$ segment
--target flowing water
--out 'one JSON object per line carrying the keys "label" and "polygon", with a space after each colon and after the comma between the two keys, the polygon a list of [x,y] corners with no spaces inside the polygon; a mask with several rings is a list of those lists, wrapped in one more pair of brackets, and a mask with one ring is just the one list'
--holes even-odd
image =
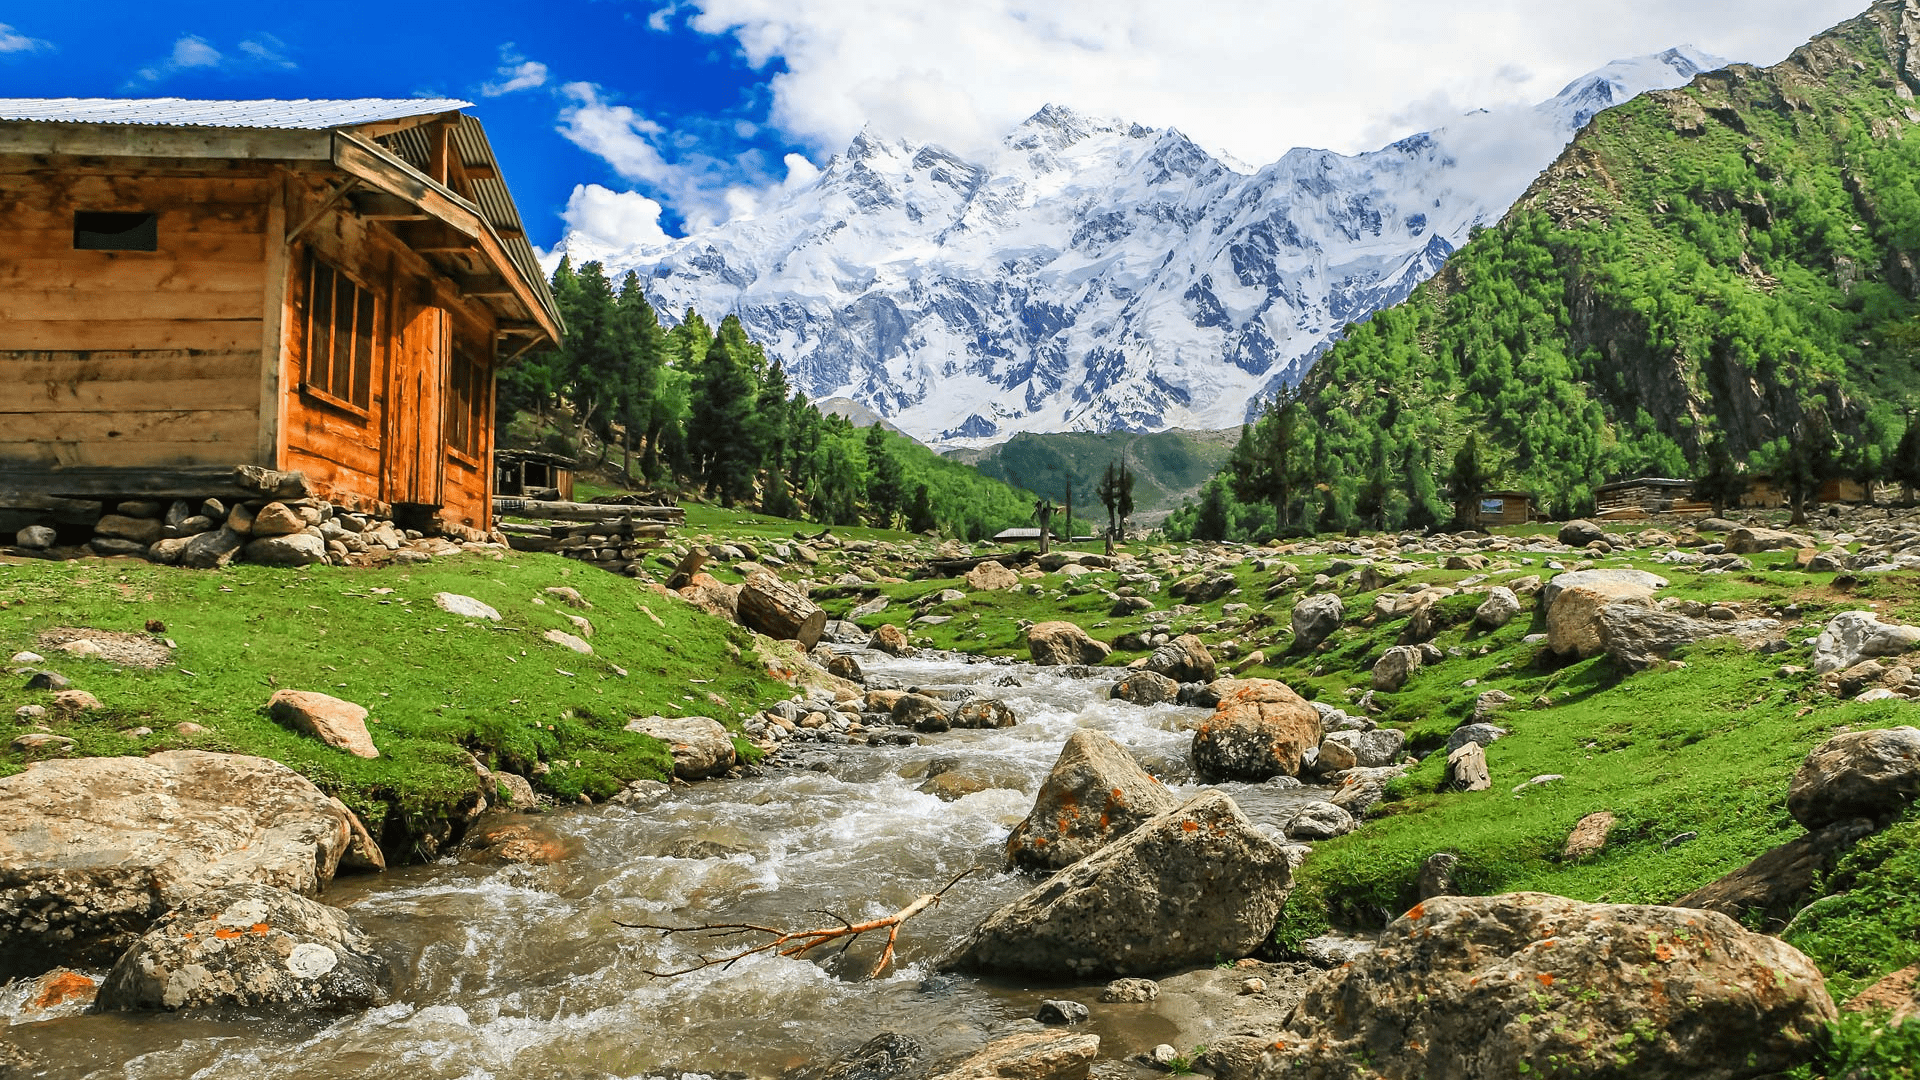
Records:
{"label": "flowing water", "polygon": [[[1031,887],[1032,879],[1004,871],[1002,847],[1072,729],[1091,726],[1108,732],[1183,796],[1193,791],[1186,753],[1200,711],[1172,706],[1141,708],[1105,699],[1106,679],[1076,680],[1032,667],[860,654],[868,671],[912,685],[976,687],[1011,704],[1021,721],[1011,729],[945,732],[908,747],[795,747],[754,778],[692,786],[643,811],[607,806],[557,812],[548,819],[581,853],[556,865],[487,867],[447,862],[337,880],[322,899],[349,909],[398,964],[398,993],[388,1006],[328,1021],[263,1023],[154,1016],[83,1015],[6,1029],[57,1078],[300,1080],[347,1076],[391,1080],[777,1075],[892,1031],[912,1036],[936,1055],[964,1052],[1030,1016],[1044,996],[1095,1002],[1099,988],[986,981],[937,972],[932,961],[996,907]],[[650,978],[648,971],[683,968],[729,944],[625,928],[618,923],[749,923],[796,928],[883,917],[973,866],[985,868],[955,885],[940,906],[903,927],[896,965],[877,981],[864,979],[884,940],[870,933],[844,954],[809,961],[762,955],[672,978]],[[1172,1026],[1149,1006],[1102,1006],[1094,1010],[1104,1058],[1137,1052],[1174,1037]],[[1312,793],[1224,784],[1254,822],[1276,825]],[[994,785],[949,803],[916,790],[935,758]],[[1010,674],[1021,686],[989,687]]]}

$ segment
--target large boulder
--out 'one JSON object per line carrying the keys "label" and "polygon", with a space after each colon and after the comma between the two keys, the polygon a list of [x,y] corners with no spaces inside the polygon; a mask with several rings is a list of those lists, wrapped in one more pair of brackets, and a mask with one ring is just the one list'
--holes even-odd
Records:
{"label": "large boulder", "polygon": [[730,732],[716,720],[706,717],[664,717],[657,715],[629,720],[624,730],[650,736],[667,744],[674,763],[674,775],[684,780],[699,780],[723,773],[735,764],[736,753]]}
{"label": "large boulder", "polygon": [[346,912],[272,886],[243,883],[199,893],[168,912],[118,958],[100,988],[96,1005],[103,1011],[185,1010],[313,1012],[360,1010],[386,1003],[392,980],[389,966]]}
{"label": "large boulder", "polygon": [[1302,752],[1320,743],[1322,726],[1317,711],[1284,683],[1272,679],[1241,680],[1231,693],[1221,698],[1213,715],[1197,729],[1191,748],[1195,766],[1205,777],[1261,781],[1277,776],[1295,776],[1300,770]]}
{"label": "large boulder", "polygon": [[1773,619],[1753,619],[1730,622],[1694,618],[1654,607],[1643,600],[1623,600],[1605,604],[1598,613],[1598,632],[1602,651],[1623,666],[1637,670],[1652,666],[1686,645],[1713,638],[1734,637],[1753,645],[1763,640],[1780,625]]}
{"label": "large boulder", "polygon": [[1583,548],[1591,542],[1604,539],[1605,535],[1602,528],[1589,520],[1577,519],[1563,523],[1558,532],[1558,539],[1560,543],[1576,548]]}
{"label": "large boulder", "polygon": [[[1637,578],[1621,576],[1583,577],[1596,574],[1619,575],[1640,575],[1664,584],[1664,580],[1636,571],[1581,571],[1556,577],[1547,587],[1551,594],[1547,609],[1548,646],[1558,654],[1586,659],[1606,651],[1601,625],[1602,614],[1609,605],[1621,602],[1646,602],[1657,587]],[[1578,582],[1566,583],[1565,578],[1584,577]]]}
{"label": "large boulder", "polygon": [[1554,576],[1540,589],[1540,601],[1542,608],[1549,611],[1561,592],[1568,588],[1608,583],[1639,586],[1638,595],[1648,595],[1669,584],[1666,578],[1644,571],[1629,569],[1595,569],[1564,572]]}
{"label": "large boulder", "polygon": [[1142,706],[1148,706],[1172,702],[1178,699],[1180,692],[1180,684],[1172,678],[1150,671],[1141,670],[1130,673],[1111,688],[1109,694],[1110,698]]}
{"label": "large boulder", "polygon": [[1788,532],[1758,527],[1740,527],[1729,531],[1726,540],[1727,549],[1734,554],[1750,554],[1773,550],[1785,550],[1794,551],[1815,546],[1813,540],[1805,536]]}
{"label": "large boulder", "polygon": [[1267,938],[1292,886],[1288,850],[1255,827],[1223,792],[1206,791],[1071,865],[989,916],[942,964],[958,969],[1086,980],[1148,974],[1247,955]]}
{"label": "large boulder", "polygon": [[1857,610],[1838,613],[1830,620],[1816,639],[1813,656],[1814,671],[1821,674],[1847,669],[1869,658],[1897,655],[1913,649],[1920,641],[1920,627],[1883,623],[1872,611]]}
{"label": "large boulder", "polygon": [[1090,729],[1078,729],[1069,737],[1037,795],[1031,813],[1013,829],[1006,842],[1007,858],[1012,865],[1044,871],[1058,870],[1094,852],[1149,819],[1178,807],[1178,799],[1162,784],[1146,772],[1110,735]]}
{"label": "large boulder", "polygon": [[177,562],[180,566],[195,569],[214,569],[228,565],[245,544],[245,537],[231,528],[225,527],[195,536],[179,551]]}
{"label": "large boulder", "polygon": [[1475,625],[1490,630],[1506,626],[1521,611],[1521,604],[1515,592],[1506,586],[1495,586],[1488,591],[1486,598],[1475,611],[1474,620]]}
{"label": "large boulder", "polygon": [[916,651],[909,641],[906,634],[898,626],[888,623],[881,626],[874,631],[867,640],[867,648],[897,657],[911,657]]}
{"label": "large boulder", "polygon": [[304,777],[285,766],[263,758],[196,751],[169,751],[146,758],[106,757],[43,761],[0,781],[0,980],[61,965],[105,968],[166,910],[207,889],[238,883],[262,883],[310,895],[328,884],[353,838],[349,814]]}
{"label": "large boulder", "polygon": [[1862,818],[1837,821],[1772,848],[1745,865],[1673,901],[1671,906],[1702,909],[1726,915],[1748,925],[1761,925],[1777,932],[1814,897],[1819,883],[1834,869],[1842,855],[1876,830],[1875,822]]}
{"label": "large boulder", "polygon": [[1094,1034],[1044,1031],[1016,1033],[996,1039],[975,1053],[937,1073],[931,1080],[1085,1080],[1099,1052],[1100,1037]]}
{"label": "large boulder", "polygon": [[1492,897],[1434,897],[1411,909],[1381,932],[1377,949],[1325,974],[1295,1007],[1262,1075],[1312,1080],[1415,1076],[1431,1080],[1489,1080],[1538,1072],[1558,1077],[1729,1080],[1784,1072],[1812,1056],[1817,1038],[1836,1013],[1818,968],[1793,948],[1714,913],[1665,907],[1589,904],[1540,893],[1517,893]]}
{"label": "large boulder", "polygon": [[964,576],[968,588],[977,591],[1000,591],[1015,588],[1021,583],[1017,573],[997,561],[989,560],[976,566]]}
{"label": "large boulder", "polygon": [[1422,648],[1416,646],[1396,645],[1386,650],[1371,670],[1371,685],[1375,691],[1392,692],[1400,690],[1417,670],[1422,666],[1424,656]]}
{"label": "large boulder", "polygon": [[1147,659],[1145,665],[1146,670],[1169,677],[1177,683],[1212,682],[1217,674],[1216,662],[1202,641],[1192,634],[1183,634],[1155,650]]}
{"label": "large boulder", "polygon": [[1324,593],[1304,597],[1294,605],[1290,618],[1290,627],[1299,646],[1310,649],[1339,629],[1345,614],[1344,604],[1336,593]]}
{"label": "large boulder", "polygon": [[380,757],[366,726],[368,710],[357,704],[316,692],[282,689],[272,694],[267,706],[269,715],[277,721],[316,738],[327,745],[367,759]]}
{"label": "large boulder", "polygon": [[1110,647],[1093,639],[1075,623],[1062,621],[1036,623],[1028,630],[1027,643],[1032,663],[1043,666],[1068,666],[1097,664],[1105,660],[1111,651]]}
{"label": "large boulder", "polygon": [[1910,726],[1840,733],[1810,752],[1789,783],[1788,811],[1810,831],[1846,819],[1859,817],[1883,820],[1897,815],[1920,794],[1920,729]]}
{"label": "large boulder", "polygon": [[951,727],[969,729],[995,729],[1013,726],[1019,721],[1013,709],[1000,699],[987,697],[976,697],[964,702],[953,710],[949,718]]}
{"label": "large boulder", "polygon": [[244,545],[243,558],[248,562],[275,567],[302,567],[323,561],[327,554],[326,542],[320,537],[303,532],[257,538]]}
{"label": "large boulder", "polygon": [[1233,574],[1224,570],[1209,570],[1197,573],[1173,582],[1167,590],[1170,595],[1192,604],[1204,604],[1224,596],[1238,586]]}

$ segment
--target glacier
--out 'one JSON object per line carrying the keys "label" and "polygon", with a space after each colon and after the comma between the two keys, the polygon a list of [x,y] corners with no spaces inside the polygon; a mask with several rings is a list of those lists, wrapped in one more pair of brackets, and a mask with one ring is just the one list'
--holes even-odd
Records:
{"label": "glacier", "polygon": [[1204,150],[1176,129],[1157,129],[1047,105],[974,160],[941,148],[862,132],[812,180],[762,210],[662,244],[626,245],[570,231],[548,256],[603,263],[611,276],[634,272],[665,321],[691,307],[712,321],[732,313],[815,401],[858,403],[918,440],[939,447],[985,447],[1019,432],[1215,429],[1239,425],[1279,386],[1297,382],[1349,325],[1403,299],[1480,226],[1496,221],[1592,115],[1648,90],[1677,86],[1725,62],[1686,47],[1602,66],[1536,106],[1471,112],[1444,126],[1359,155],[1298,148],[1255,170]]}

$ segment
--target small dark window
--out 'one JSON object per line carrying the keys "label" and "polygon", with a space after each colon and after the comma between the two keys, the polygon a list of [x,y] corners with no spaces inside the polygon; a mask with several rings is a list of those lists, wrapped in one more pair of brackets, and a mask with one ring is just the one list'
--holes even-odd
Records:
{"label": "small dark window", "polygon": [[138,251],[157,251],[157,213],[76,211],[74,217],[74,248],[82,250]]}
{"label": "small dark window", "polygon": [[325,400],[363,412],[371,407],[371,373],[374,347],[375,315],[373,294],[325,261],[310,255],[305,276],[305,310],[302,324],[305,371],[302,389]]}

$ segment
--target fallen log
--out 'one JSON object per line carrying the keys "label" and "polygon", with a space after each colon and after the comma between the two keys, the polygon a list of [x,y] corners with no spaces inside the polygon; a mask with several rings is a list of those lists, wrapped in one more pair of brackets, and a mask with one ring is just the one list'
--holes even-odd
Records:
{"label": "fallen log", "polygon": [[696,547],[683,557],[667,580],[664,587],[670,591],[676,592],[689,585],[708,559],[708,555],[705,549]]}
{"label": "fallen log", "polygon": [[974,867],[959,873],[936,892],[922,895],[892,915],[855,924],[830,912],[820,912],[840,921],[840,926],[791,931],[745,923],[710,923],[684,927],[614,921],[617,925],[628,928],[658,930],[663,937],[677,934],[696,933],[719,939],[755,932],[773,935],[770,940],[728,955],[710,958],[701,956],[698,963],[677,970],[661,971],[647,970],[646,974],[655,978],[671,978],[715,966],[723,969],[745,957],[771,951],[786,957],[800,957],[818,946],[843,939],[842,953],[862,934],[882,929],[887,930],[887,940],[881,955],[868,973],[868,979],[877,978],[893,960],[900,925],[938,904],[948,889],[980,868]]}
{"label": "fallen log", "polygon": [[762,569],[751,574],[742,586],[737,603],[737,619],[742,625],[779,640],[793,640],[809,651],[818,643],[827,622],[827,613],[792,585],[770,570]]}

